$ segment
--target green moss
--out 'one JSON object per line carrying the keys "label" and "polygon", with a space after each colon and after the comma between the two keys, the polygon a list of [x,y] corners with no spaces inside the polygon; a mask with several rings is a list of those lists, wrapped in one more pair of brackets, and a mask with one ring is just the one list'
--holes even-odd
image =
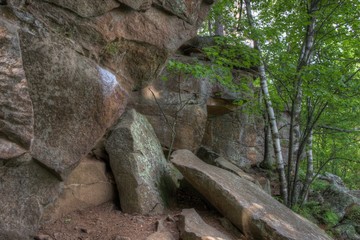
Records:
{"label": "green moss", "polygon": [[310,201],[312,202],[305,203],[301,208],[299,205],[295,205],[293,208],[293,212],[294,211],[302,216],[306,218],[312,222],[317,224],[319,223],[318,218],[318,217],[322,211],[321,206],[318,202]]}
{"label": "green moss", "polygon": [[340,220],[339,217],[334,211],[330,210],[326,210],[322,215],[323,215],[323,223],[327,225],[329,229],[330,226],[330,228],[336,225],[339,221]]}
{"label": "green moss", "polygon": [[326,225],[327,230],[328,229],[334,226],[338,223],[340,219],[338,215],[327,205],[323,205],[317,202],[313,201],[312,201],[305,204],[301,207],[297,205],[293,208],[293,212],[294,211],[316,224],[322,224]]}
{"label": "green moss", "polygon": [[107,44],[104,48],[104,52],[113,56],[119,54],[120,50],[120,43],[118,42],[111,42]]}

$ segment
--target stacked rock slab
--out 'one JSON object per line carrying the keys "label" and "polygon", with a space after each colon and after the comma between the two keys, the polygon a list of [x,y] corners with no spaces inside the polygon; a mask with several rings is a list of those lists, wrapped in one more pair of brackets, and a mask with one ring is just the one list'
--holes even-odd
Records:
{"label": "stacked rock slab", "polygon": [[[102,1],[38,0],[27,1],[15,0],[6,0],[0,6],[0,239],[8,240],[27,239],[36,231],[42,218],[43,213],[56,199],[61,191],[63,183],[80,161],[123,113],[127,104],[128,92],[144,86],[157,76],[165,64],[167,56],[184,42],[194,36],[197,28],[205,16],[210,6],[201,0],[185,1],[168,0],[156,5],[151,1],[143,1],[138,10],[125,1],[106,0]],[[182,6],[182,13],[171,7]]]}
{"label": "stacked rock slab", "polygon": [[190,183],[215,207],[236,226],[250,239],[309,239],[327,240],[331,239],[325,232],[313,224],[293,212],[261,190],[256,188],[254,184],[227,171],[204,163],[188,150],[178,150],[172,154],[172,161],[184,176],[186,180]]}

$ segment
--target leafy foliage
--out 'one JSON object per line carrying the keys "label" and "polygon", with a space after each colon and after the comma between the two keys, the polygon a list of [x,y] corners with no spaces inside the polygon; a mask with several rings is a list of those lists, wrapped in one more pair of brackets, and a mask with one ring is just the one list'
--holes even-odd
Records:
{"label": "leafy foliage", "polygon": [[295,205],[293,208],[294,211],[313,222],[317,224],[325,224],[327,229],[328,229],[334,226],[339,223],[340,219],[338,215],[333,211],[331,209],[329,206],[320,204],[321,203],[314,201],[312,201],[305,204],[301,207],[299,205]]}

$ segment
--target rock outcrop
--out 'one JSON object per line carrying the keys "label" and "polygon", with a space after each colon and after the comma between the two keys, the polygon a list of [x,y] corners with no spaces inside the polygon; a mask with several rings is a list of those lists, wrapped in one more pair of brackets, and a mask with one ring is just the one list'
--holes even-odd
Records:
{"label": "rock outcrop", "polygon": [[114,126],[106,143],[106,149],[109,154],[110,163],[116,182],[119,193],[122,212],[131,213],[136,213],[147,214],[162,213],[166,205],[167,198],[171,196],[171,189],[176,186],[172,182],[169,172],[170,167],[165,158],[160,144],[152,127],[145,117],[133,110],[129,110],[120,120],[118,124]]}
{"label": "rock outcrop", "polygon": [[129,92],[142,88],[158,75],[166,61],[167,57],[184,42],[194,36],[197,28],[206,15],[210,5],[200,0],[186,1],[126,1],[104,0],[106,1],[34,0],[30,1],[9,0],[1,2],[0,9],[0,182],[0,238],[5,240],[12,239],[27,239],[36,231],[45,209],[54,202],[61,192],[63,183],[82,159],[123,113],[127,104]]}
{"label": "rock outcrop", "polygon": [[308,206],[310,210],[311,217],[315,223],[324,223],[328,225],[330,230],[337,238],[342,239],[356,240],[360,238],[360,198],[356,197],[352,193],[345,185],[340,177],[330,173],[325,173],[324,175],[320,175],[317,180],[318,187],[310,193],[309,202]]}
{"label": "rock outcrop", "polygon": [[188,150],[178,150],[172,154],[172,161],[184,176],[186,180],[192,184],[206,199],[234,224],[250,239],[321,239],[325,240],[332,239],[327,236],[323,230],[293,212],[272,198],[264,192],[256,189],[255,185],[227,171],[204,163]]}
{"label": "rock outcrop", "polygon": [[184,77],[175,75],[165,71],[161,76],[169,78],[165,81],[160,78],[157,79],[149,86],[138,92],[133,93],[130,105],[138,111],[147,117],[149,121],[154,127],[156,134],[164,148],[182,149],[183,148],[195,151],[199,148],[204,134],[207,119],[206,98],[205,94],[208,88],[208,83],[206,79],[195,79],[189,76]]}

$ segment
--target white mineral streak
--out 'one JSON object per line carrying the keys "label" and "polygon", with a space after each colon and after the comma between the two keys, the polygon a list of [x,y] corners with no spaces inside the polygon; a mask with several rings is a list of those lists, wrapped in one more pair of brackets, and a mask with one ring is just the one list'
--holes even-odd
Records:
{"label": "white mineral streak", "polygon": [[109,71],[98,66],[101,82],[103,83],[103,93],[105,96],[108,95],[112,94],[117,84],[118,86],[119,84],[115,75]]}

